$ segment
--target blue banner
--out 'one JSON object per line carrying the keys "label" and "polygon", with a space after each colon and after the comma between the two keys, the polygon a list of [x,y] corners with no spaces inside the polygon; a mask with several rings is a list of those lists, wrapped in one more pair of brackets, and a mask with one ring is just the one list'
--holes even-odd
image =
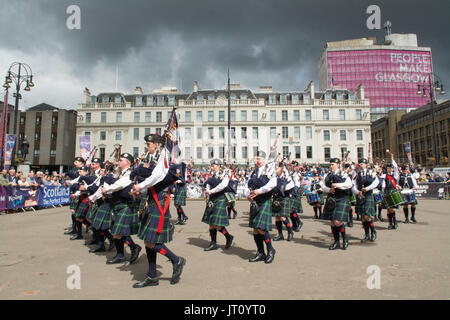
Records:
{"label": "blue banner", "polygon": [[50,186],[46,186],[43,188],[38,189],[36,196],[37,201],[39,206],[44,207],[62,204],[70,203],[70,192],[68,187]]}

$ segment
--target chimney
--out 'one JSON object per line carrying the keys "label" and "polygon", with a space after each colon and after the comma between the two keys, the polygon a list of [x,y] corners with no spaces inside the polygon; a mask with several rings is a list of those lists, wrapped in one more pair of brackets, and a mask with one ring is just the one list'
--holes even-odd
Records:
{"label": "chimney", "polygon": [[199,82],[195,81],[194,82],[193,92],[198,92],[199,88],[198,83]]}
{"label": "chimney", "polygon": [[142,95],[143,93],[143,91],[141,87],[137,86],[136,87],[134,91],[134,94],[138,94]]}
{"label": "chimney", "polygon": [[360,99],[365,99],[364,86],[361,84],[360,84],[357,89],[357,98]]}
{"label": "chimney", "polygon": [[85,104],[89,104],[90,102],[90,96],[91,94],[88,88],[85,88],[84,92],[83,90],[82,99],[82,103]]}
{"label": "chimney", "polygon": [[258,92],[261,93],[272,93],[273,91],[273,90],[272,86],[260,86]]}

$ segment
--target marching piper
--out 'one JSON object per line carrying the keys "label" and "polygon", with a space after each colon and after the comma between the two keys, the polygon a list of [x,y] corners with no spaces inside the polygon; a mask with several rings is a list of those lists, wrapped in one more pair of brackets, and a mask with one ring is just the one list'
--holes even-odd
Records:
{"label": "marching piper", "polygon": [[302,203],[301,201],[302,197],[301,186],[300,174],[298,172],[294,171],[291,176],[294,183],[294,187],[289,191],[290,205],[290,216],[292,223],[292,227],[295,232],[299,232],[303,224],[299,216],[300,213],[303,213]]}
{"label": "marching piper", "polygon": [[186,182],[187,178],[185,175],[184,180],[177,179],[174,183],[173,189],[174,191],[174,205],[177,211],[178,219],[175,225],[184,225],[188,219],[182,207],[186,205],[186,193],[187,193],[185,180]]}
{"label": "marching piper", "polygon": [[403,209],[405,217],[404,223],[409,223],[408,214],[409,216],[408,204],[411,208],[411,221],[416,223],[415,215],[417,202],[414,191],[418,189],[418,185],[416,180],[409,170],[407,165],[405,163],[401,168],[401,172],[400,176],[399,181],[400,190],[403,190],[406,202],[403,205]]}
{"label": "marching piper", "polygon": [[314,219],[321,219],[323,218],[322,213],[322,207],[324,203],[324,197],[320,182],[321,182],[319,173],[314,173],[313,178],[310,185],[309,186],[309,191],[313,193],[316,192],[317,196],[316,202],[311,203],[309,204],[313,206],[314,214]]}
{"label": "marching piper", "polygon": [[[384,198],[391,196],[398,188],[397,184],[399,179],[399,173],[398,166],[394,159],[394,155],[388,151],[391,156],[391,164],[386,164],[386,173],[383,180],[383,190]],[[395,204],[396,203],[387,204],[387,213],[389,224],[388,228],[389,230],[393,229],[394,230],[398,228],[398,226],[395,214],[395,209],[399,209],[399,205]]]}
{"label": "marching piper", "polygon": [[334,238],[334,242],[330,245],[329,250],[334,250],[340,247],[340,234],[342,235],[343,241],[343,250],[347,249],[348,245],[348,241],[345,230],[345,224],[348,220],[349,204],[348,190],[352,187],[352,182],[345,172],[340,170],[340,161],[337,157],[330,159],[330,171],[320,183],[322,190],[328,194],[325,206],[324,217],[327,220],[331,220],[331,228]]}
{"label": "marching piper", "polygon": [[[285,240],[282,232],[283,224],[287,227],[288,233],[287,241],[292,241],[294,235],[292,227],[289,220],[291,204],[289,194],[290,196],[289,190],[293,190],[295,186],[294,182],[290,176],[286,174],[285,168],[284,164],[281,164],[281,167],[277,169],[277,186],[274,191],[272,203],[272,214],[275,218],[275,224],[278,232],[278,236],[273,238],[273,241]],[[278,206],[274,206],[274,202],[278,202]],[[278,210],[274,209],[278,207]]]}
{"label": "marching piper", "polygon": [[70,229],[63,233],[65,234],[70,235],[76,234],[76,220],[74,215],[77,207],[79,198],[74,195],[78,186],[77,184],[79,176],[79,169],[83,166],[85,161],[82,157],[76,157],[73,162],[75,167],[73,170],[66,173],[65,177],[66,181],[65,185],[70,187],[70,196],[71,200],[69,208],[71,213],[72,225]]}

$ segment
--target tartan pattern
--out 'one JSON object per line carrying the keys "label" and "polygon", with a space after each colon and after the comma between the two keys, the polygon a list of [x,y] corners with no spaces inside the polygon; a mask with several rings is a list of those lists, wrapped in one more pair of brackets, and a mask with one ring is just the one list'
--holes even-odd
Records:
{"label": "tartan pattern", "polygon": [[272,216],[277,217],[290,217],[290,213],[291,209],[290,204],[290,199],[287,197],[278,198],[279,202],[280,201],[281,206],[281,210],[278,212],[272,212]]}
{"label": "tartan pattern", "polygon": [[[146,217],[145,221],[141,221],[141,223],[139,227],[138,236],[140,239],[151,243],[166,243],[172,241],[173,231],[170,226],[170,216],[171,218],[169,207],[165,213],[164,217],[162,230],[160,235],[157,234],[157,231],[161,214],[157,205],[151,194],[150,194],[148,198],[148,205],[145,211],[146,213]],[[167,191],[162,191],[157,194],[158,203],[159,202],[163,210],[166,203],[167,195]]]}
{"label": "tartan pattern", "polygon": [[76,210],[77,206],[78,206],[79,198],[80,197],[75,197],[75,198],[71,200],[70,205],[70,209],[72,210]]}
{"label": "tartan pattern", "polygon": [[128,236],[133,235],[137,233],[139,228],[139,222],[137,213],[133,211],[131,207],[126,203],[118,203],[112,207],[113,220],[113,224],[111,229],[111,233],[117,235]]}
{"label": "tartan pattern", "polygon": [[111,223],[111,207],[109,203],[105,202],[101,205],[100,205],[92,222],[93,229],[94,228],[100,230],[106,230],[110,229]]}
{"label": "tartan pattern", "polygon": [[209,225],[220,226],[228,226],[229,224],[228,214],[226,210],[226,200],[224,195],[222,195],[217,198],[213,200],[211,200],[214,204],[214,212],[208,215],[205,207],[205,210],[201,221]]}
{"label": "tartan pattern", "polygon": [[348,220],[350,206],[348,197],[343,197],[345,198],[340,198],[336,199],[336,205],[333,211],[327,211],[325,208],[323,214],[325,220],[337,220],[347,222]]}
{"label": "tartan pattern", "polygon": [[270,198],[262,203],[257,203],[260,207],[260,209],[258,213],[254,218],[254,219],[249,218],[249,227],[257,229],[259,229],[267,231],[271,231],[272,229],[272,220],[271,203]]}
{"label": "tartan pattern", "polygon": [[375,217],[377,214],[375,208],[375,204],[373,194],[371,191],[365,194],[365,201],[363,205],[359,206],[357,203],[355,212],[359,215],[365,215]]}
{"label": "tartan pattern", "polygon": [[290,204],[290,211],[293,213],[303,213],[302,202],[300,194],[289,198]]}
{"label": "tartan pattern", "polygon": [[184,187],[185,186],[177,186],[177,187],[174,200],[174,205],[186,206],[186,191]]}
{"label": "tartan pattern", "polygon": [[86,218],[92,220],[95,216],[96,212],[98,208],[97,204],[95,202],[93,205],[89,206],[89,209],[86,215]]}
{"label": "tartan pattern", "polygon": [[86,199],[86,202],[80,199],[78,203],[78,206],[75,212],[74,217],[77,218],[85,218],[86,216],[86,210],[89,206],[89,203]]}

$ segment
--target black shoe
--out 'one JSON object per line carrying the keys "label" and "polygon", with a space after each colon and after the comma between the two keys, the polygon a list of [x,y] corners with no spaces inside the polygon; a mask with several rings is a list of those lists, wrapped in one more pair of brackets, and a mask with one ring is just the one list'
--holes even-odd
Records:
{"label": "black shoe", "polygon": [[66,235],[71,235],[76,234],[76,230],[72,228],[67,231],[63,233]]}
{"label": "black shoe", "polygon": [[90,253],[105,252],[106,250],[104,246],[99,246],[95,248],[89,250],[89,254]]}
{"label": "black shoe", "polygon": [[318,215],[316,213],[314,216],[314,219],[319,219]]}
{"label": "black shoe", "polygon": [[334,250],[340,248],[340,242],[338,241],[336,241],[330,245],[329,250]]}
{"label": "black shoe", "polygon": [[303,222],[299,221],[297,226],[294,230],[294,231],[299,232],[303,225]]}
{"label": "black shoe", "polygon": [[319,220],[322,219],[323,219],[323,215],[321,213],[319,216]]}
{"label": "black shoe", "polygon": [[234,213],[233,214],[233,219],[236,219],[237,213],[238,212]]}
{"label": "black shoe", "polygon": [[392,223],[390,223],[388,227],[388,230],[390,230],[394,229],[394,227]]}
{"label": "black shoe", "polygon": [[96,245],[97,243],[97,241],[93,239],[94,240],[92,240],[85,245]]}
{"label": "black shoe", "polygon": [[205,247],[204,251],[210,251],[218,249],[217,244],[215,243],[210,243],[210,244],[206,249]]}
{"label": "black shoe", "polygon": [[156,286],[159,284],[159,280],[157,277],[153,278],[152,278],[148,276],[142,281],[137,283],[136,282],[133,286],[133,288],[141,288],[149,286]]}
{"label": "black shoe", "polygon": [[343,245],[342,249],[345,250],[347,249],[349,243],[347,239],[347,237],[344,237],[343,241]]}
{"label": "black shoe", "polygon": [[69,239],[71,240],[77,240],[82,239],[84,238],[80,235],[76,234]]}
{"label": "black shoe", "polygon": [[272,248],[268,253],[264,262],[267,264],[272,263],[274,259],[275,253],[276,253],[275,249]]}
{"label": "black shoe", "polygon": [[347,226],[349,227],[353,227],[353,223],[352,222],[348,222]]}
{"label": "black shoe", "polygon": [[385,220],[380,216],[378,216],[379,221],[382,222]]}
{"label": "black shoe", "polygon": [[368,233],[366,233],[365,236],[361,241],[361,243],[364,243],[370,240],[370,237]]}
{"label": "black shoe", "polygon": [[284,236],[281,234],[277,235],[279,236],[273,238],[273,241],[277,241],[284,240]]}
{"label": "black shoe", "polygon": [[180,220],[178,220],[173,224],[176,225],[181,225],[184,223]]}
{"label": "black shoe", "polygon": [[228,238],[227,236],[225,249],[227,249],[231,247],[233,239],[234,239],[234,236],[230,235],[229,236]]}
{"label": "black shoe", "polygon": [[262,253],[260,253],[258,252],[256,256],[252,258],[251,258],[247,261],[252,262],[265,261],[266,257],[266,255]]}
{"label": "black shoe", "polygon": [[294,236],[294,234],[291,230],[291,232],[288,232],[288,236],[287,241],[292,241]]}
{"label": "black shoe", "polygon": [[396,221],[395,220],[393,227],[394,230],[398,228],[398,225]]}
{"label": "black shoe", "polygon": [[406,218],[404,222],[406,224],[410,222],[408,218]]}
{"label": "black shoe", "polygon": [[182,257],[179,257],[179,262],[175,264],[173,264],[173,272],[172,277],[170,282],[171,284],[175,284],[179,282],[180,278],[183,268],[186,263],[186,259]]}
{"label": "black shoe", "polygon": [[183,218],[183,223],[186,223],[188,219],[187,215],[186,217],[185,215]]}
{"label": "black shoe", "polygon": [[372,241],[372,242],[376,240],[377,236],[377,235],[376,231],[373,231],[371,235],[370,241]]}
{"label": "black shoe", "polygon": [[411,219],[412,222],[416,223],[417,222],[415,218],[413,216]]}
{"label": "black shoe", "polygon": [[129,264],[131,264],[136,261],[139,256],[140,250],[141,252],[142,247],[138,245],[135,246],[137,247],[133,250],[131,250],[131,254],[129,262],[131,263]]}
{"label": "black shoe", "polygon": [[122,263],[126,261],[125,257],[121,257],[115,256],[116,257],[111,258],[113,259],[107,260],[106,264],[115,264]]}

